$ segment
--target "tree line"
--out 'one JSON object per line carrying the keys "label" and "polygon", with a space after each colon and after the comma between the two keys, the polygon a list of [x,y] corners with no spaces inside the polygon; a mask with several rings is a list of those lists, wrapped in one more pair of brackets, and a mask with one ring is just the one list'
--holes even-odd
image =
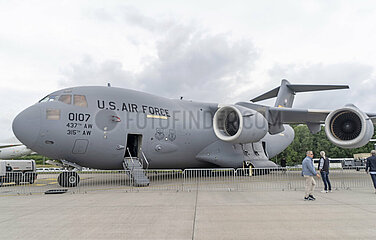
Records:
{"label": "tree line", "polygon": [[[349,158],[353,157],[353,154],[360,153],[369,153],[374,147],[374,143],[370,142],[364,146],[359,148],[351,149],[344,149],[337,146],[331,143],[328,139],[325,133],[324,126],[321,127],[321,131],[316,134],[311,134],[307,126],[305,125],[291,125],[295,132],[295,137],[292,143],[281,153],[275,157],[274,156],[271,160],[279,164],[281,159],[285,158],[288,166],[300,164],[306,155],[306,151],[311,150],[314,152],[314,158],[319,158],[320,151],[325,151],[328,158]],[[375,131],[373,139],[375,138]]]}

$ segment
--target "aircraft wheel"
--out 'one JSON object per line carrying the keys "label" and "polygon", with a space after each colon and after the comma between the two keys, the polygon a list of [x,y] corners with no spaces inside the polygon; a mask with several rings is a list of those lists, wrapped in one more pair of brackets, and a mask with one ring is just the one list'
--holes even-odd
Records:
{"label": "aircraft wheel", "polygon": [[28,172],[29,173],[25,173],[23,177],[23,182],[27,182],[31,184],[35,183],[34,182],[34,178],[33,174]]}
{"label": "aircraft wheel", "polygon": [[24,178],[22,173],[20,174],[16,174],[15,179],[15,183],[16,185],[20,185],[21,181],[22,183],[23,178]]}
{"label": "aircraft wheel", "polygon": [[34,183],[35,179],[33,176],[29,179],[29,183],[32,184]]}
{"label": "aircraft wheel", "polygon": [[63,172],[59,174],[58,178],[58,182],[60,186],[65,187],[76,187],[78,184],[80,180],[79,175],[75,172]]}

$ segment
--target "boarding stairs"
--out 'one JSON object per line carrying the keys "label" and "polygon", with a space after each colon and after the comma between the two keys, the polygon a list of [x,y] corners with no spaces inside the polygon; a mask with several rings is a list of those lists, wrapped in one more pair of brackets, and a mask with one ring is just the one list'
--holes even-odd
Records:
{"label": "boarding stairs", "polygon": [[133,185],[138,187],[149,186],[150,182],[143,167],[142,161],[138,158],[134,157],[125,157],[123,162],[123,166],[129,176],[133,181]]}

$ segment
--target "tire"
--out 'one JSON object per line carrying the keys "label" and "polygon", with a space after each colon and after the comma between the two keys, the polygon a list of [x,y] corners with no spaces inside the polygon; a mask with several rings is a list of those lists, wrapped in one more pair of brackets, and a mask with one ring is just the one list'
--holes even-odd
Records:
{"label": "tire", "polygon": [[14,180],[16,185],[20,185],[20,183],[21,183],[23,178],[24,178],[22,173],[20,174],[16,174],[15,176],[15,180]]}
{"label": "tire", "polygon": [[30,184],[33,184],[35,181],[35,175],[31,175],[29,179],[28,180]]}
{"label": "tire", "polygon": [[24,172],[23,181],[23,182],[27,182],[28,183],[33,184],[35,180],[35,173],[30,172],[26,172],[25,174]]}
{"label": "tire", "polygon": [[76,187],[78,184],[80,180],[80,179],[79,175],[75,172],[63,172],[59,174],[58,178],[58,182],[60,186],[65,187]]}

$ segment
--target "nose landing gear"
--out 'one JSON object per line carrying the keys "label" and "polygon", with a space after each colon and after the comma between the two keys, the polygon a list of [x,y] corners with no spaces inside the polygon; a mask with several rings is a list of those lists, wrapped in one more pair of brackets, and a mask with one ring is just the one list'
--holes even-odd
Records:
{"label": "nose landing gear", "polygon": [[60,186],[65,187],[76,187],[78,184],[80,180],[80,179],[79,175],[75,172],[63,172],[59,174],[58,179],[57,179]]}

